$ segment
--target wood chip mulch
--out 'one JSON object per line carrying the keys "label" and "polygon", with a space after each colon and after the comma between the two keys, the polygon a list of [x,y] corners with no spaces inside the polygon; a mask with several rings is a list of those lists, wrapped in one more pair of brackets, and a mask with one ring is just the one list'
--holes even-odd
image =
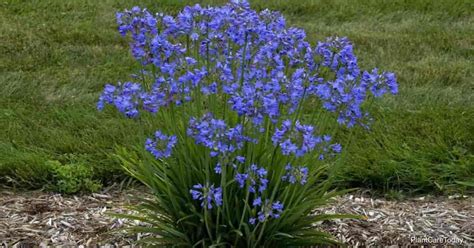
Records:
{"label": "wood chip mulch", "polygon": [[[19,192],[0,190],[0,247],[44,247],[49,246],[98,247],[132,247],[134,243],[141,235],[128,236],[122,232],[114,232],[130,222],[112,217],[106,213],[128,213],[124,206],[134,203],[129,196],[143,194],[143,187],[122,191],[110,189],[109,191],[80,196],[68,196],[37,191]],[[380,198],[371,198],[361,193],[355,193],[336,198],[334,203],[326,207],[315,210],[315,214],[322,213],[347,213],[365,216],[362,220],[349,219],[328,221],[316,223],[316,227],[331,233],[339,240],[352,247],[414,245],[469,247],[474,246],[474,197],[457,195],[448,197],[437,197],[429,196],[406,199],[402,201],[393,201]]]}

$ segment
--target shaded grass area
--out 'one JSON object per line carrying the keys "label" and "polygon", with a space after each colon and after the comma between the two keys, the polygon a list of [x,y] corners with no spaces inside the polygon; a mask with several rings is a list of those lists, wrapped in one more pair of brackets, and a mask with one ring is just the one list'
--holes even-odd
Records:
{"label": "shaded grass area", "polygon": [[[283,11],[290,24],[304,28],[314,43],[328,36],[347,36],[355,43],[355,51],[364,70],[374,67],[396,72],[400,85],[400,95],[379,101],[371,107],[376,121],[370,133],[355,129],[346,162],[332,172],[341,187],[366,187],[387,192],[393,191],[418,192],[448,192],[465,190],[456,181],[472,182],[474,178],[474,79],[474,17],[469,11],[469,1],[456,0],[450,1],[407,0],[387,1],[363,0],[322,0],[272,1],[256,0],[251,2],[256,9],[268,8]],[[71,1],[46,0],[42,1],[7,1],[0,4],[0,183],[24,187],[62,189],[57,186],[62,182],[88,185],[87,179],[105,184],[125,178],[116,161],[110,156],[115,144],[140,144],[153,129],[132,120],[126,120],[114,111],[96,112],[95,103],[104,83],[129,79],[129,74],[138,68],[129,54],[127,42],[120,38],[116,30],[114,12],[137,4],[153,10],[175,13],[189,2],[219,4],[226,1],[190,1],[168,0],[158,1],[144,0],[135,2],[106,0],[102,1],[75,0]],[[90,168],[84,179],[75,180],[74,175],[85,168]],[[70,173],[57,173],[61,167],[67,167]]]}

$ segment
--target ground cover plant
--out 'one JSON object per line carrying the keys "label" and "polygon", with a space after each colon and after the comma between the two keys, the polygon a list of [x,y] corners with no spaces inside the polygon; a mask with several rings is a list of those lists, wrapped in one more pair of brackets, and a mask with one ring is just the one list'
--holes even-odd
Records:
{"label": "ground cover plant", "polygon": [[[288,18],[288,23],[305,28],[311,41],[321,40],[328,36],[348,36],[355,44],[355,52],[365,70],[377,66],[395,71],[400,83],[400,96],[385,98],[370,107],[371,114],[377,121],[371,127],[371,135],[362,130],[353,130],[351,143],[345,148],[348,163],[335,172],[338,185],[342,187],[366,187],[386,192],[392,190],[407,192],[443,192],[464,191],[462,185],[456,182],[469,182],[473,176],[473,145],[472,141],[474,108],[472,98],[472,71],[473,65],[472,24],[469,1],[362,1],[315,1],[309,0],[285,1],[265,1],[255,0],[250,3],[257,10],[268,8],[282,11]],[[0,3],[0,94],[0,183],[25,188],[58,188],[59,178],[55,165],[77,165],[91,167],[92,173],[85,174],[93,181],[99,180],[104,184],[123,180],[118,162],[108,155],[113,149],[114,144],[140,144],[153,129],[123,118],[113,111],[99,114],[93,109],[104,82],[125,79],[136,67],[131,56],[127,56],[128,44],[115,33],[114,12],[119,10],[132,7],[128,1],[92,1],[76,0],[67,2],[48,0],[39,2],[4,1]],[[143,1],[135,3],[155,11],[176,13],[192,1]],[[226,1],[198,1],[203,4],[222,4]]]}
{"label": "ground cover plant", "polygon": [[175,16],[160,13],[154,14],[145,9],[134,7],[116,15],[119,33],[125,37],[129,36],[131,53],[142,67],[129,81],[106,85],[96,107],[102,111],[108,105],[112,105],[124,116],[157,128],[153,136],[134,149],[117,148],[117,156],[131,175],[150,188],[154,196],[152,200],[145,199],[133,208],[139,212],[135,215],[118,215],[127,218],[140,220],[151,225],[130,227],[133,232],[155,234],[139,241],[151,244],[186,246],[282,247],[334,243],[329,236],[314,228],[314,222],[341,217],[341,215],[311,215],[314,208],[328,202],[335,193],[329,192],[330,180],[324,177],[328,165],[334,165],[336,158],[351,138],[346,138],[343,146],[336,137],[339,129],[350,133],[351,128],[359,126],[368,131],[373,120],[365,108],[386,94],[398,94],[398,87],[395,74],[378,69],[361,70],[351,42],[346,37],[330,37],[312,46],[307,40],[305,30],[286,25],[286,20],[280,13],[268,10],[256,12],[246,0],[233,0],[220,7],[187,6]]}

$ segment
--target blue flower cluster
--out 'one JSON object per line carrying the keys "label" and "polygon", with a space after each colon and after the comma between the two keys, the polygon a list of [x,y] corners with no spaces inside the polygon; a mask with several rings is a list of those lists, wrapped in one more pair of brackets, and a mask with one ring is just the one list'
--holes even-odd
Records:
{"label": "blue flower cluster", "polygon": [[123,113],[128,117],[132,118],[137,117],[139,113],[138,109],[141,91],[141,85],[136,83],[128,82],[123,84],[119,83],[117,87],[109,84],[106,85],[104,90],[99,99],[96,107],[100,110],[104,109],[104,104],[113,104],[119,111]]}
{"label": "blue flower cluster", "polygon": [[309,171],[307,167],[303,167],[299,166],[300,167],[294,167],[290,164],[287,164],[286,168],[285,166],[286,173],[282,178],[283,181],[287,181],[292,184],[299,183],[302,185],[306,184],[308,176]]}
{"label": "blue flower cluster", "polygon": [[201,184],[197,184],[193,186],[193,187],[190,191],[191,194],[193,199],[201,201],[201,206],[207,209],[212,209],[213,207],[213,202],[216,206],[220,206],[223,204],[222,193],[222,188],[220,187],[214,187],[214,185],[208,186],[204,186]]}
{"label": "blue flower cluster", "polygon": [[398,94],[398,85],[396,81],[395,73],[385,72],[379,75],[377,67],[370,72],[364,71],[362,77],[362,84],[369,88],[372,94],[376,97],[380,97],[389,92],[392,94]]}
{"label": "blue flower cluster", "polygon": [[155,134],[155,138],[153,139],[148,138],[145,143],[145,149],[149,152],[157,159],[170,157],[173,147],[177,144],[177,139],[176,135],[168,136],[164,134],[160,131],[156,131]]}
{"label": "blue flower cluster", "polygon": [[191,118],[187,132],[189,136],[195,139],[196,144],[200,144],[211,149],[210,155],[214,157],[220,154],[228,154],[242,148],[245,142],[252,142],[252,139],[243,135],[243,130],[242,125],[237,125],[232,128],[228,128],[224,120],[214,119],[211,113],[206,113],[199,121],[195,118]]}
{"label": "blue flower cluster", "polygon": [[150,44],[152,39],[152,35],[158,35],[157,22],[155,17],[146,10],[147,9],[142,10],[138,7],[133,7],[131,11],[121,12],[116,13],[116,16],[119,32],[122,36],[126,36],[129,32],[132,36],[134,41],[130,44],[131,46],[131,50],[133,55],[137,60],[141,60],[143,64],[146,64],[149,60],[150,53],[146,50]]}
{"label": "blue flower cluster", "polygon": [[[282,122],[281,128],[277,128],[272,137],[272,141],[275,146],[280,146],[282,154],[287,155],[293,154],[297,157],[305,156],[304,155],[311,152],[317,148],[323,151],[327,151],[329,144],[328,144],[331,139],[330,136],[326,135],[322,137],[313,135],[314,127],[309,125],[303,125],[297,120],[294,125],[291,120],[286,120]],[[340,152],[340,144],[330,145],[337,149],[332,149],[336,152]]]}
{"label": "blue flower cluster", "polygon": [[236,173],[235,180],[239,186],[242,190],[247,184],[248,193],[253,193],[253,200],[252,205],[256,210],[260,209],[257,214],[257,217],[251,217],[248,222],[254,225],[257,219],[260,222],[264,222],[270,218],[279,218],[283,210],[283,204],[278,201],[270,204],[269,200],[262,200],[262,193],[267,189],[269,180],[267,178],[268,171],[265,168],[252,164],[245,173]]}
{"label": "blue flower cluster", "polygon": [[357,63],[357,59],[353,52],[353,47],[350,41],[345,37],[341,38],[337,37],[331,37],[326,40],[326,42],[318,42],[316,49],[316,53],[322,57],[321,65],[329,68],[337,74],[336,78],[341,78],[347,75],[351,75],[354,79],[358,77],[360,73],[360,70]]}
{"label": "blue flower cluster", "polygon": [[267,188],[268,180],[266,177],[267,175],[267,170],[266,170],[262,167],[259,168],[256,164],[252,164],[246,173],[237,173],[235,177],[235,179],[241,189],[242,188],[246,185],[246,182],[249,182],[249,186],[248,188],[249,192],[253,193],[257,193],[257,191],[260,193],[264,191]]}
{"label": "blue flower cluster", "polygon": [[353,54],[353,46],[347,38],[337,38],[330,38],[325,42],[319,42],[316,49],[316,53],[322,57],[321,67],[325,67],[336,74],[334,79],[325,81],[311,88],[310,93],[319,97],[323,102],[323,106],[326,110],[339,113],[338,122],[349,127],[359,124],[366,126],[362,121],[367,115],[362,109],[362,103],[367,99],[367,91],[370,90],[375,97],[380,97],[386,93],[398,94],[398,85],[394,74],[385,72],[378,76],[378,69],[373,69],[372,73],[364,71],[361,75],[357,61],[357,57]]}
{"label": "blue flower cluster", "polygon": [[[283,210],[284,205],[279,201],[271,203],[267,199],[263,205],[262,202],[260,198],[258,198],[254,201],[254,206],[260,206],[260,210],[257,214],[257,217],[252,217],[249,219],[249,223],[253,225],[255,224],[257,220],[262,223],[269,219],[270,218],[279,218]],[[256,200],[258,204],[255,204]]]}
{"label": "blue flower cluster", "polygon": [[[352,126],[360,122],[366,115],[361,108],[369,90],[376,96],[382,96],[389,88],[392,95],[398,91],[394,73],[377,74],[377,70],[361,73],[351,44],[347,38],[330,38],[324,42],[320,42],[314,49],[306,40],[306,34],[301,28],[287,28],[285,20],[280,13],[266,10],[259,13],[251,9],[247,1],[232,1],[221,7],[210,7],[204,8],[199,5],[187,7],[175,17],[162,14],[153,15],[145,9],[135,7],[128,11],[117,13],[117,20],[119,31],[123,36],[130,34],[132,55],[144,65],[153,65],[154,81],[150,90],[142,89],[140,100],[144,109],[155,113],[159,107],[174,103],[179,105],[192,99],[191,92],[196,88],[205,95],[222,93],[229,95],[228,102],[233,110],[252,119],[256,125],[260,125],[266,116],[275,122],[285,113],[291,113],[297,109],[303,99],[311,95],[317,96],[323,103],[324,108],[330,111],[339,113],[339,123]],[[324,74],[322,68],[328,68],[335,76],[329,76]],[[135,110],[129,111],[128,116],[136,116]],[[213,75],[213,80],[204,80],[209,75]],[[106,85],[104,96],[110,90]]]}

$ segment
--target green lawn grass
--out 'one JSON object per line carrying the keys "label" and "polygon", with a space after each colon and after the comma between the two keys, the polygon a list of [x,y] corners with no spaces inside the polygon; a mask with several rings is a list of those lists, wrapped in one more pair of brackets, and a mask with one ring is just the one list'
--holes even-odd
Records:
{"label": "green lawn grass", "polygon": [[[468,0],[437,1],[419,0],[378,1],[374,0],[312,0],[274,1],[256,0],[251,2],[256,9],[268,8],[283,11],[290,24],[304,28],[314,43],[328,36],[347,36],[355,43],[355,51],[364,70],[375,67],[395,72],[400,80],[400,95],[386,98],[371,108],[376,121],[370,134],[357,130],[349,148],[347,162],[333,171],[339,186],[346,187],[365,187],[383,191],[426,192],[448,192],[465,190],[456,181],[474,181],[474,77],[474,17]],[[104,84],[128,79],[130,73],[137,68],[128,50],[127,42],[118,35],[115,24],[115,11],[138,5],[154,11],[176,12],[190,2],[218,4],[226,1],[186,1],[174,0],[112,1],[72,0],[12,1],[0,1],[0,184],[16,185],[20,187],[57,189],[57,184],[71,179],[57,174],[57,166],[70,167],[72,178],[76,167],[90,168],[92,179],[107,183],[124,178],[117,163],[110,155],[116,144],[137,144],[144,141],[143,136],[152,132],[152,127],[145,127],[134,121],[125,119],[113,111],[98,113],[95,109],[96,100]]]}

